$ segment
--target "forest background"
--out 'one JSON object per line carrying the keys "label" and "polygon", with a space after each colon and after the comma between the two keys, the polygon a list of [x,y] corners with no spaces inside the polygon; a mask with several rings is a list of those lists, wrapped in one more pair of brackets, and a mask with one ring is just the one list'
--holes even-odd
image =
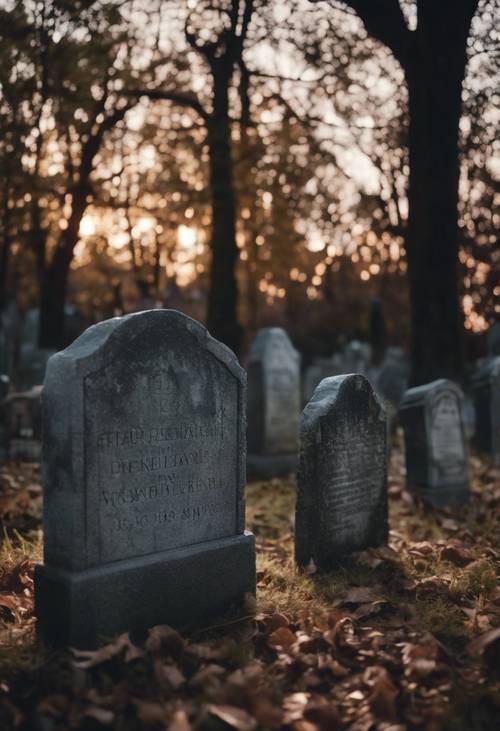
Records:
{"label": "forest background", "polygon": [[244,356],[257,328],[272,324],[284,325],[307,360],[331,353],[349,338],[369,339],[373,297],[381,300],[389,343],[405,346],[411,354],[414,383],[444,376],[463,379],[469,361],[485,353],[485,333],[499,315],[498,176],[498,2],[490,0],[425,1],[370,0],[331,1],[199,0],[3,0],[0,4],[0,307],[5,313],[14,299],[22,310],[40,307],[40,346],[59,349],[70,339],[63,306],[75,305],[89,323],[126,312],[156,306],[176,307],[206,322],[212,333]]}

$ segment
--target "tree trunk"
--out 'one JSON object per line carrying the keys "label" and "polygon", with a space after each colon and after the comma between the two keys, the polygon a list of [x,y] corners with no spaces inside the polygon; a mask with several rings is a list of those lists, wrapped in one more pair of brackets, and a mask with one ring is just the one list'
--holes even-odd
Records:
{"label": "tree trunk", "polygon": [[207,315],[207,327],[212,335],[226,344],[238,354],[240,350],[242,331],[238,318],[238,288],[236,276],[236,268],[238,257],[235,230],[235,200],[233,184],[233,173],[230,144],[231,136],[228,102],[228,91],[232,68],[230,64],[215,60],[212,69],[214,86],[213,103],[213,112],[207,123],[210,173],[210,185],[212,204],[212,217],[211,246],[212,260],[209,287]]}
{"label": "tree trunk", "polygon": [[3,214],[3,239],[0,254],[0,329],[1,327],[1,316],[6,305],[7,301],[8,274],[9,270],[11,247],[10,214],[10,210],[6,202]]}
{"label": "tree trunk", "polygon": [[66,346],[64,321],[65,317],[64,312],[67,290],[67,286],[74,249],[79,239],[79,227],[87,205],[87,187],[83,184],[73,192],[72,201],[72,209],[67,228],[62,234],[50,263],[45,268],[42,279],[40,291],[40,309],[39,344],[41,348],[60,349]]}
{"label": "tree trunk", "polygon": [[409,94],[410,125],[409,130],[409,212],[407,242],[408,271],[411,297],[412,353],[412,383],[416,385],[442,377],[461,380],[463,372],[462,331],[458,263],[458,197],[459,163],[458,134],[461,111],[461,93],[466,63],[466,42],[470,26],[471,14],[450,11],[449,3],[435,3],[419,12],[419,25],[415,46],[416,53],[407,65],[406,72]]}

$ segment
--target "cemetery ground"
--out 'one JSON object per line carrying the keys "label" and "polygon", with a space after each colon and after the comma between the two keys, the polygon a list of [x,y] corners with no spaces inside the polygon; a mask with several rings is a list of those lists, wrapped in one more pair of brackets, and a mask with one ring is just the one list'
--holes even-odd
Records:
{"label": "cemetery ground", "polygon": [[293,559],[293,519],[296,487],[294,478],[254,482],[247,487],[247,525],[257,538],[257,604],[249,598],[244,617],[229,614],[210,626],[183,636],[165,626],[153,628],[145,638],[120,637],[104,643],[97,651],[45,653],[36,650],[33,610],[33,566],[41,557],[41,491],[38,465],[8,464],[1,469],[0,514],[2,537],[0,580],[0,728],[57,731],[64,729],[163,729],[167,731],[256,731],[260,729],[382,731],[413,729],[480,731],[498,728],[500,709],[500,469],[472,455],[471,461],[471,504],[456,511],[425,508],[404,490],[404,458],[399,444],[393,450],[389,475],[390,533],[389,546],[360,553],[327,575],[316,575],[312,565],[304,576],[295,571]]}

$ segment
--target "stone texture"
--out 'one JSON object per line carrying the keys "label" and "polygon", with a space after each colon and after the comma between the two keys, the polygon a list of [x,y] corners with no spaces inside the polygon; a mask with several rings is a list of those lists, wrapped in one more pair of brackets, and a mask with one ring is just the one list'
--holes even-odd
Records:
{"label": "stone texture", "polygon": [[475,375],[472,382],[476,419],[474,441],[476,447],[481,451],[491,456],[495,464],[500,465],[500,355],[483,361]]}
{"label": "stone texture", "polygon": [[266,328],[259,331],[249,354],[248,375],[248,472],[251,477],[270,477],[289,473],[295,469],[298,438],[298,429],[300,410],[300,356],[293,347],[285,331],[280,328]]}
{"label": "stone texture", "polygon": [[438,507],[463,503],[468,499],[467,457],[463,419],[463,394],[458,385],[445,379],[441,379],[428,384],[409,389],[402,399],[399,412],[405,435],[406,467],[408,487],[419,494],[428,502]]}
{"label": "stone texture", "polygon": [[385,543],[388,531],[387,506],[387,461],[385,412],[369,382],[362,375],[344,375],[324,379],[316,389],[311,400],[303,411],[300,427],[300,443],[295,543],[296,560],[299,566],[308,566],[311,561],[320,569],[326,570],[333,567],[343,557],[353,552]]}
{"label": "stone texture", "polygon": [[[82,646],[95,643],[97,636],[160,623],[176,624],[178,603],[184,608],[183,618],[193,623],[241,599],[244,593],[254,591],[255,554],[252,535],[244,533],[245,441],[246,375],[230,350],[210,337],[202,325],[174,310],[152,310],[106,321],[90,328],[70,346],[49,360],[44,386],[43,411],[44,566],[37,568],[37,607],[41,637],[57,644],[73,643]],[[88,593],[101,586],[106,574],[117,590],[110,593],[107,608],[94,613],[91,633],[72,614],[81,590]],[[217,545],[226,558],[219,557],[221,591],[207,575],[205,552],[213,552]],[[66,622],[51,623],[53,581],[59,581],[59,593],[65,597]],[[143,565],[142,598],[132,590],[135,601],[123,599],[132,591],[130,576],[140,573]],[[230,570],[232,550],[240,552],[242,581],[236,581]],[[192,606],[189,599],[197,586],[209,596]],[[182,581],[171,582],[173,569],[189,573]],[[186,596],[176,596],[176,584],[186,587]]]}

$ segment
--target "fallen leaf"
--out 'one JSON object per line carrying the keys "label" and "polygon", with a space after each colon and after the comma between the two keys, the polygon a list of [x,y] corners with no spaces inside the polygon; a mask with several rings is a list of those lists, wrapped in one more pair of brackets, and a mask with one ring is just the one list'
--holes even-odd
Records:
{"label": "fallen leaf", "polygon": [[207,709],[210,714],[215,716],[223,721],[230,726],[238,731],[254,731],[257,726],[256,720],[246,711],[237,707],[228,705],[215,705],[211,704]]}
{"label": "fallen leaf", "polygon": [[276,648],[280,648],[288,649],[295,643],[297,638],[293,632],[287,627],[280,627],[269,635],[269,644]]}
{"label": "fallen leaf", "polygon": [[187,715],[185,711],[181,709],[175,712],[171,722],[168,727],[168,731],[191,731],[192,728]]}

